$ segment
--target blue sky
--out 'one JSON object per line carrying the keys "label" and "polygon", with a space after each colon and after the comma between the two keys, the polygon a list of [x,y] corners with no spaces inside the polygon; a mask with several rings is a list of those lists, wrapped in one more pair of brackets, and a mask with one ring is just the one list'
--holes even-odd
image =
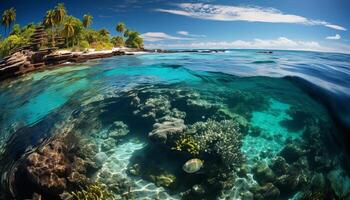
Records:
{"label": "blue sky", "polygon": [[54,6],[59,2],[64,2],[69,13],[80,18],[87,12],[94,16],[93,28],[108,28],[113,35],[117,34],[114,26],[120,21],[124,21],[129,27],[142,33],[147,47],[152,48],[254,48],[332,51],[350,53],[350,37],[349,33],[350,25],[350,1],[346,0],[250,0],[243,1],[239,0],[175,0],[171,1],[155,0],[66,0],[52,0],[48,1],[42,0],[0,0],[0,12],[10,7],[15,7],[17,11],[17,23],[23,25],[28,23],[41,21],[46,11]]}

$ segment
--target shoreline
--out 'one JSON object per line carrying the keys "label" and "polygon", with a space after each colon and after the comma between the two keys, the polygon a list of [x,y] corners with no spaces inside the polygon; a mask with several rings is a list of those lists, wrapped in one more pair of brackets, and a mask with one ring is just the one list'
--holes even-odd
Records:
{"label": "shoreline", "polygon": [[0,82],[8,79],[17,77],[34,71],[56,67],[63,66],[67,64],[73,64],[82,63],[91,60],[106,58],[117,56],[128,55],[136,55],[148,53],[151,53],[152,51],[141,49],[124,48],[114,48],[110,50],[105,50],[97,51],[93,49],[87,49],[87,51],[74,51],[61,49],[61,50],[46,49],[37,51],[25,50],[18,51],[0,60]]}

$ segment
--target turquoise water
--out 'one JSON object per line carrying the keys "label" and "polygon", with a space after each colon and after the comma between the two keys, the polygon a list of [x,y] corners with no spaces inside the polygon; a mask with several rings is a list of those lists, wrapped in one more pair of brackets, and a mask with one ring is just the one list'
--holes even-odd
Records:
{"label": "turquoise water", "polygon": [[[0,156],[1,164],[3,199],[22,199],[31,198],[35,192],[45,199],[64,199],[62,194],[70,195],[95,183],[105,185],[105,189],[112,192],[116,199],[319,199],[350,199],[350,181],[347,171],[346,129],[349,118],[349,107],[345,102],[349,94],[349,55],[287,51],[277,51],[272,54],[260,54],[253,50],[233,51],[218,53],[191,53],[149,54],[133,56],[123,56],[88,62],[80,65],[62,67],[33,73],[16,79],[2,82],[0,86],[0,104],[2,111],[0,121]],[[198,166],[193,174],[184,172],[183,166],[187,161],[195,158],[204,163]],[[77,157],[85,162],[83,170],[74,163]],[[65,157],[65,164],[53,162],[55,156]],[[73,171],[84,177],[77,180],[70,177]],[[65,166],[68,171],[62,172],[54,167]],[[64,145],[57,150],[53,145]],[[20,187],[27,183],[32,187]],[[38,155],[42,156],[37,160],[32,160]],[[45,166],[51,166],[49,171]],[[71,138],[66,140],[61,137]]]}

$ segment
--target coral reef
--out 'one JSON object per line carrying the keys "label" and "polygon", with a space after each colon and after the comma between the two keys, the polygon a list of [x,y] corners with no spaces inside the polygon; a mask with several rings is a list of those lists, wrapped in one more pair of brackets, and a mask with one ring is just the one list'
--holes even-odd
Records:
{"label": "coral reef", "polygon": [[70,192],[71,198],[68,199],[77,200],[114,200],[116,199],[112,192],[108,190],[106,186],[101,184],[102,183],[93,183],[86,186],[82,189],[77,191]]}
{"label": "coral reef", "polygon": [[[185,113],[180,111],[176,108],[172,108],[169,96],[168,96],[164,94],[146,94],[151,91],[143,91],[143,93],[139,94],[134,94],[133,100],[132,100],[131,104],[134,108],[133,114],[149,120],[152,122],[162,122],[169,118],[177,118],[182,119],[185,117]],[[139,98],[138,95],[142,96],[146,95],[150,95],[148,98],[142,99]]]}
{"label": "coral reef", "polygon": [[[83,147],[80,144],[80,137],[72,133],[61,133],[40,144],[34,151],[30,153],[18,167],[15,173],[14,182],[17,186],[18,191],[15,192],[18,198],[22,198],[26,195],[31,195],[36,193],[45,199],[49,197],[54,199],[59,197],[57,195],[83,184],[87,184],[90,180],[86,175],[90,172],[96,170],[96,166],[87,156],[83,156],[80,151]],[[24,184],[29,184],[31,187],[20,187]]]}
{"label": "coral reef", "polygon": [[29,155],[26,160],[26,171],[27,175],[31,182],[44,190],[50,193],[58,193],[62,192],[67,189],[67,184],[81,183],[86,182],[86,177],[82,174],[85,174],[87,169],[88,165],[81,157],[73,156],[70,160],[68,157],[69,152],[74,148],[74,144],[69,144],[73,141],[76,140],[75,136],[70,136],[60,136],[51,141],[45,145],[39,148],[34,152]]}
{"label": "coral reef", "polygon": [[242,155],[240,149],[242,145],[242,136],[238,129],[238,125],[233,121],[229,120],[224,120],[219,122],[215,121],[209,119],[208,121],[204,122],[198,122],[194,124],[188,129],[187,134],[192,135],[197,142],[200,147],[205,153],[212,154],[219,156],[224,165],[229,168],[235,167],[240,165],[242,160]]}
{"label": "coral reef", "polygon": [[154,129],[150,132],[148,136],[151,140],[156,141],[156,142],[165,144],[166,143],[170,140],[175,138],[182,134],[185,131],[186,127],[183,120],[175,118],[171,118],[161,123],[155,123],[153,126]]}
{"label": "coral reef", "polygon": [[202,151],[197,141],[195,140],[193,136],[189,135],[182,135],[177,139],[176,140],[174,146],[170,149],[181,152],[185,152],[191,155],[192,156],[197,156]]}

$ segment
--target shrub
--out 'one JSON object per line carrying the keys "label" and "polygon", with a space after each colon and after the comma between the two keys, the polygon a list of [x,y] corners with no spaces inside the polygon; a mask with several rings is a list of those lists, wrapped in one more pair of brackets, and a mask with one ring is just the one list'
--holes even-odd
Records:
{"label": "shrub", "polygon": [[116,36],[118,37],[113,37],[111,40],[111,42],[114,46],[119,47],[123,47],[125,44],[124,39],[120,36]]}
{"label": "shrub", "polygon": [[4,57],[8,55],[13,49],[18,48],[27,44],[28,44],[28,40],[27,40],[20,36],[16,35],[10,35],[10,36],[2,41],[0,45],[0,57]]}
{"label": "shrub", "polygon": [[84,49],[86,49],[90,47],[89,43],[87,43],[89,42],[84,40],[80,42],[79,46]]}

